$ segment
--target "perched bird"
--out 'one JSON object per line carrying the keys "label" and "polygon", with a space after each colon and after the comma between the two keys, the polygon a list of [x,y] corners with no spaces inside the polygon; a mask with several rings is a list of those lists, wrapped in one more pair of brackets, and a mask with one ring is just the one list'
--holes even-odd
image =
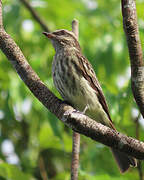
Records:
{"label": "perched bird", "polygon": [[[115,130],[116,130],[113,124],[111,119],[106,101],[100,85],[98,81],[95,73],[90,63],[82,54],[80,46],[73,32],[67,30],[61,29],[63,30],[58,30],[51,33],[44,32],[43,34],[50,39],[55,49],[56,53],[54,57],[52,68],[52,73],[55,86],[65,101],[69,102],[74,108],[80,111],[84,110],[86,106],[88,107],[86,113],[89,117]],[[113,154],[121,172],[125,172],[131,165],[136,167],[136,163],[135,159],[111,147]]]}

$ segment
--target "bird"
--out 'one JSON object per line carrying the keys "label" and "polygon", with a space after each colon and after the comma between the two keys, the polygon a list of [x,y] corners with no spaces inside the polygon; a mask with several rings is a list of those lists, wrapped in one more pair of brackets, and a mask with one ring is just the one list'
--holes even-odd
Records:
{"label": "bird", "polygon": [[[52,73],[54,84],[56,88],[64,100],[74,107],[77,111],[83,111],[87,107],[85,114],[94,120],[102,124],[111,128],[116,131],[116,128],[115,128],[111,118],[106,100],[99,82],[97,78],[94,70],[92,66],[85,56],[83,56],[81,48],[79,43],[74,33],[65,29],[61,29],[53,32],[48,33],[47,31],[42,33],[49,39],[50,39],[55,50],[55,54],[52,65]],[[121,172],[122,173],[126,172],[130,166],[136,166],[136,162],[135,158],[128,156],[128,155],[113,148],[111,148],[112,153]]]}

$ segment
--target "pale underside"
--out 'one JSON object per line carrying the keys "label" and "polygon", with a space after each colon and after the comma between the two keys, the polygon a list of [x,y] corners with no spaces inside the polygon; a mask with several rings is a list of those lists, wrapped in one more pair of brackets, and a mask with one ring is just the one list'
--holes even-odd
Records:
{"label": "pale underside", "polygon": [[[59,55],[61,54],[59,53],[58,57],[57,54],[55,55],[53,63],[53,77],[54,83],[57,89],[63,98],[67,101],[76,109],[80,111],[83,111],[87,105],[88,107],[88,108],[85,114],[87,115],[98,122],[102,122],[101,123],[110,127],[111,127],[111,123],[112,124],[107,114],[104,110],[101,104],[98,99],[95,91],[91,86],[89,82],[80,74],[77,73],[76,70],[75,66],[72,64],[68,69],[69,65],[65,71],[65,73],[63,70],[61,66],[63,63],[64,62],[62,58],[60,57],[63,57],[63,54]],[[72,79],[70,77],[72,76],[74,76],[75,82],[74,81],[74,86],[72,86]],[[67,73],[71,70],[69,69],[72,68],[72,69],[71,73]],[[71,76],[68,78],[65,78],[65,76]],[[65,79],[68,79],[66,83],[65,80]],[[72,72],[76,71],[73,74]],[[70,61],[70,60],[71,59],[67,60]]]}

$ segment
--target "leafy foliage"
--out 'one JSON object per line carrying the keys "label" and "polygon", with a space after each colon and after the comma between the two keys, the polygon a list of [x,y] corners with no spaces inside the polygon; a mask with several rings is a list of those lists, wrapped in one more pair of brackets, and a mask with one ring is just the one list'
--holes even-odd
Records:
{"label": "leafy foliage", "polygon": [[[48,178],[55,180],[66,180],[70,178],[71,147],[72,145],[71,138],[72,134],[71,130],[66,127],[37,100],[26,87],[5,57],[1,52],[0,55],[0,148],[0,179],[9,179],[13,180],[22,179],[29,180],[36,179],[43,180],[43,171],[47,173]],[[75,18],[79,20],[80,26],[80,36],[79,40],[84,54],[89,60],[93,66],[100,81],[108,102],[112,118],[118,130],[133,137],[136,137],[136,125],[134,121],[138,115],[138,110],[133,98],[130,86],[130,72],[128,51],[122,24],[122,20],[119,1],[113,0],[105,1],[97,0],[65,0],[61,1],[57,0],[31,0],[30,3],[51,30],[61,29],[63,28],[71,30],[71,21]],[[14,39],[20,47],[31,65],[40,77],[55,94],[60,97],[53,84],[51,73],[51,67],[54,51],[51,44],[42,34],[43,31],[38,23],[32,17],[29,11],[21,4],[20,0],[5,0],[3,3],[3,10],[4,26],[6,30]],[[131,169],[125,175],[121,175],[107,147],[95,142],[88,138],[82,136],[81,143],[79,178],[81,180],[92,179],[107,180],[112,179],[116,180],[139,179],[137,169]],[[137,0],[137,8],[140,30],[141,39],[144,39],[144,34],[143,30],[144,24],[142,6],[144,6],[143,0]],[[143,123],[140,123],[140,139],[144,140],[142,135],[144,132]],[[13,144],[9,147],[10,142]]]}

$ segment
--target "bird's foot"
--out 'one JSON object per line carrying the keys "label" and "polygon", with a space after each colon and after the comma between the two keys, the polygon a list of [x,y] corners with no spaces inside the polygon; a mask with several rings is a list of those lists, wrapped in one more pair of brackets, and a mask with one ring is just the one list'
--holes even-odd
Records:
{"label": "bird's foot", "polygon": [[86,112],[89,108],[89,106],[87,104],[82,112],[82,114],[85,114]]}

